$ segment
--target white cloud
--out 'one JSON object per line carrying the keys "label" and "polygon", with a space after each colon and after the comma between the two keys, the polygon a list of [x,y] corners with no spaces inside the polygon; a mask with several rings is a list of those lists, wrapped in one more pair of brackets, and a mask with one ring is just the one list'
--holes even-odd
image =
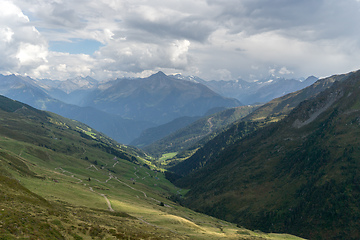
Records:
{"label": "white cloud", "polygon": [[271,68],[270,70],[269,68],[269,73],[270,75],[274,75],[276,73],[276,69],[275,68]]}
{"label": "white cloud", "polygon": [[278,74],[285,75],[291,74],[294,72],[289,70],[285,67],[282,67],[278,72],[280,73]]}
{"label": "white cloud", "polygon": [[4,43],[10,43],[14,34],[14,33],[11,28],[7,27],[2,27],[0,30],[0,36],[4,37],[2,38]]}
{"label": "white cloud", "polygon": [[[185,0],[181,1],[169,0],[165,1],[159,0],[148,1],[138,0],[129,1],[121,0],[81,0],[77,1],[65,0],[0,0],[0,9],[6,9],[0,16],[0,71],[17,73],[57,79],[63,79],[77,75],[90,75],[98,79],[128,75],[141,75],[159,70],[197,75],[207,79],[242,77],[247,78],[259,78],[267,76],[270,69],[276,69],[276,73],[297,77],[311,75],[324,76],[354,70],[360,67],[360,34],[356,25],[360,20],[360,2],[356,0],[334,1],[336,0],[303,1],[271,0]],[[48,43],[55,41],[70,41],[74,39],[82,39],[95,40],[103,44],[93,55],[75,54],[64,54],[48,51]]]}
{"label": "white cloud", "polygon": [[23,14],[22,10],[9,1],[1,0],[0,3],[0,8],[4,10],[0,16],[0,60],[0,71],[17,73],[27,75],[27,74],[32,75],[33,71],[42,63],[46,62],[47,53],[47,45],[46,41],[35,28],[31,26],[29,18]]}
{"label": "white cloud", "polygon": [[47,58],[48,53],[46,47],[42,45],[36,45],[28,43],[20,43],[16,57],[18,59],[19,63],[22,67],[27,66],[33,67],[42,63],[47,62],[46,58]]}
{"label": "white cloud", "polygon": [[216,70],[212,70],[211,73],[214,77],[214,79],[223,80],[232,80],[233,78],[230,71],[226,69],[214,69]]}
{"label": "white cloud", "polygon": [[190,45],[190,41],[186,40],[178,41],[180,40],[175,40],[171,45],[169,49],[169,51],[170,59],[175,68],[179,68],[183,67],[184,68],[186,67],[188,62],[187,55]]}
{"label": "white cloud", "polygon": [[[159,46],[159,45],[152,43],[132,43],[124,39],[114,39],[108,42],[108,44],[97,51],[94,57],[99,64],[95,67],[94,71],[103,74],[106,70],[108,78],[110,72],[114,72],[113,77],[120,73],[127,75],[138,74],[148,70],[152,71],[156,69],[185,69],[190,61],[188,58],[188,53],[190,45],[190,41],[186,40],[176,40]],[[126,72],[130,72],[130,74],[126,74]]]}
{"label": "white cloud", "polygon": [[[82,77],[90,76],[95,76],[96,65],[97,65],[94,59],[88,55],[84,54],[74,54],[62,53],[50,52],[48,56],[48,62],[39,66],[36,70],[37,75],[36,77],[64,80],[65,79],[71,78],[75,76],[84,76]],[[53,78],[55,74],[56,78]]]}

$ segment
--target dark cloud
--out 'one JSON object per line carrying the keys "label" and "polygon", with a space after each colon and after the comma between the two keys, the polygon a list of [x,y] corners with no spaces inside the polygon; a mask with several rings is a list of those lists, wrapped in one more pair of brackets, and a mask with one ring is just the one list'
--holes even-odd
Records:
{"label": "dark cloud", "polygon": [[162,39],[185,39],[202,42],[206,41],[211,33],[215,30],[214,24],[206,19],[201,18],[193,16],[186,17],[180,18],[175,17],[174,19],[170,20],[164,19],[160,19],[156,21],[150,21],[147,19],[145,19],[141,16],[136,16],[132,18],[125,21],[126,26],[131,34],[132,30],[131,29],[141,30],[141,34],[147,34],[146,36],[142,36],[142,38],[148,37],[149,39],[154,37]]}
{"label": "dark cloud", "polygon": [[235,34],[240,32],[244,32],[250,35],[268,31],[278,31],[283,34],[299,38],[310,39],[333,38],[338,35],[354,34],[357,28],[355,21],[360,20],[359,2],[355,0],[334,1],[332,0],[305,0],[301,1],[293,0],[235,0],[231,1],[212,0],[208,0],[208,4],[216,6],[221,10],[217,17],[229,30],[229,32]]}
{"label": "dark cloud", "polygon": [[48,5],[41,11],[39,11],[38,16],[42,18],[42,19],[46,21],[48,27],[56,28],[60,28],[75,29],[82,28],[86,26],[86,23],[79,16],[77,12],[77,9],[72,8],[66,4],[63,3],[61,4],[54,2]]}

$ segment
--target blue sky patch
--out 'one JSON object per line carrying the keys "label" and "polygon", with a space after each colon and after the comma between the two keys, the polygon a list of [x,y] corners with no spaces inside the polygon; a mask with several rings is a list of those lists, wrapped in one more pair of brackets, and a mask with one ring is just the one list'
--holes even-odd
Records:
{"label": "blue sky patch", "polygon": [[73,54],[86,54],[91,55],[103,45],[99,42],[95,40],[83,39],[71,39],[71,42],[59,41],[53,41],[49,42],[49,47],[50,51],[61,52]]}

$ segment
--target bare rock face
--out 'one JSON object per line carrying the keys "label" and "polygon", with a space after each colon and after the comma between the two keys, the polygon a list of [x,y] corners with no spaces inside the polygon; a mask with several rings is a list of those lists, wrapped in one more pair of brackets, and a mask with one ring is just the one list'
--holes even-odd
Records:
{"label": "bare rock face", "polygon": [[343,92],[341,91],[337,91],[330,94],[329,94],[325,100],[326,101],[320,101],[318,105],[308,111],[307,115],[307,119],[299,120],[301,119],[296,119],[293,123],[293,127],[298,128],[300,128],[314,121],[318,116],[324,112],[331,106],[339,99],[343,96]]}

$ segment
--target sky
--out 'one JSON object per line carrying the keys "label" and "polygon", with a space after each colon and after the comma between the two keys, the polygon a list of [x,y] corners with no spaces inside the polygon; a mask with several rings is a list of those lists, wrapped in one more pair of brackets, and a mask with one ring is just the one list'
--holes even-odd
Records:
{"label": "sky", "polygon": [[252,80],[261,79],[271,75],[288,78],[297,78],[310,76],[323,77],[360,69],[360,0],[183,0],[27,0],[0,0],[0,74],[18,74],[35,78],[42,78],[62,80],[79,76],[89,76],[99,80],[111,79],[121,77],[145,77],[162,70],[166,74],[194,75],[207,80],[233,80],[237,79]]}

